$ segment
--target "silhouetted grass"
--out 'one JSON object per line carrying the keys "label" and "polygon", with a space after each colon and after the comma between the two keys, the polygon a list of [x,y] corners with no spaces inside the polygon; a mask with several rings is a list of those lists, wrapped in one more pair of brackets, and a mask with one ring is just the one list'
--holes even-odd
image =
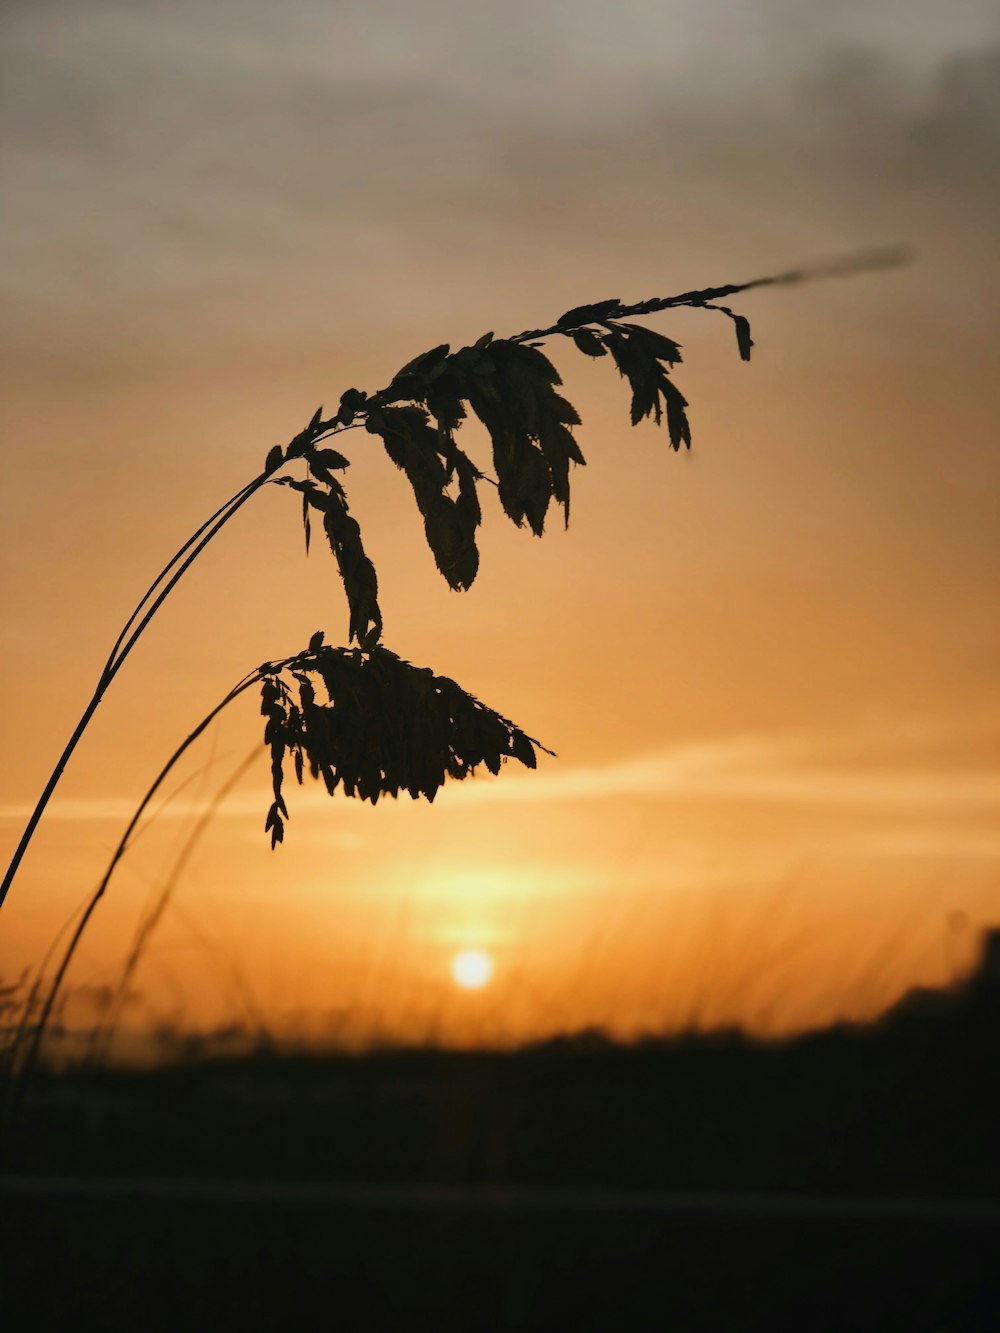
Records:
{"label": "silhouetted grass", "polygon": [[[592,1032],[509,1053],[415,1049],[321,1056],[203,1054],[159,1068],[47,1072],[35,1085],[21,1137],[5,1168],[35,1180],[4,1200],[4,1308],[25,1327],[137,1328],[282,1327],[485,1329],[609,1328],[986,1330],[999,1294],[995,1258],[1000,1251],[1000,1082],[994,1077],[1000,1019],[1000,937],[990,936],[978,972],[952,992],[916,992],[869,1028],[845,1026],[783,1042],[754,1042],[733,1032],[618,1045]],[[74,1197],[65,1178],[92,1183],[95,1195]]]}
{"label": "silhouetted grass", "polygon": [[511,1052],[403,1048],[358,1054],[280,1055],[238,1030],[229,1034],[235,1054],[218,1054],[226,1045],[175,1047],[175,1061],[155,1068],[96,1071],[86,1067],[41,1075],[18,1146],[19,1169],[59,1174],[272,1177],[309,1180],[654,1187],[663,1189],[876,1191],[1000,1195],[1000,1083],[994,1076],[1000,1029],[1000,932],[992,934],[978,973],[952,992],[916,992],[871,1027],[843,1026],[782,1042],[758,1042],[734,1033],[649,1040],[624,1047],[591,1032]]}

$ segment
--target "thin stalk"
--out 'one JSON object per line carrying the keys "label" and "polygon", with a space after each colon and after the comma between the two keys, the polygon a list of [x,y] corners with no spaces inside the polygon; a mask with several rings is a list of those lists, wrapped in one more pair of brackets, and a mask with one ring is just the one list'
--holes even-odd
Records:
{"label": "thin stalk", "polygon": [[84,910],[88,900],[85,896],[66,919],[50,942],[37,968],[25,1001],[22,1007],[20,1017],[11,1044],[4,1054],[8,1074],[12,1077],[16,1071],[20,1051],[30,1026],[30,1022],[44,978],[45,970],[58,945],[72,925],[78,914]]}
{"label": "thin stalk", "polygon": [[[110,656],[92,697],[57,762],[30,817],[0,886],[1,908],[36,828],[69,760],[98,707],[106,691],[165,598],[197,557],[240,508],[270,479],[271,472],[264,472],[239,491],[181,547],[145,595],[129,619]],[[174,571],[135,626],[136,619],[170,570]]]}
{"label": "thin stalk", "polygon": [[163,587],[120,650],[110,673],[111,680],[116,675],[160,606],[189,567],[221,529],[255,493],[270,481],[271,473],[262,473],[236,497],[222,516],[196,544]]}
{"label": "thin stalk", "polygon": [[[68,761],[98,707],[104,693],[166,597],[204,547],[255,492],[285,463],[305,456],[316,443],[359,426],[354,420],[339,422],[339,417],[321,423],[318,413],[309,426],[289,443],[284,453],[279,447],[275,463],[240,491],[211,517],[177,552],[140,600],[114,645],[93,696],[56,765],[26,827],[0,887],[1,907],[36,827]],[[908,260],[907,250],[896,247],[851,256],[825,265],[799,269],[747,282],[685,292],[671,297],[656,298],[628,306],[614,303],[595,318],[598,323],[682,307],[714,309],[736,319],[731,309],[713,304],[721,298],[763,286],[787,285],[895,266]],[[568,336],[596,320],[585,315],[596,307],[580,307],[578,322],[567,321],[566,316],[547,328],[526,331],[508,340],[515,343],[529,342],[557,335]],[[389,386],[366,401],[371,406],[393,401]],[[741,344],[741,354],[749,356],[749,346]],[[746,328],[745,322],[737,328],[741,339]]]}
{"label": "thin stalk", "polygon": [[[712,309],[711,303],[729,296],[768,286],[788,286],[898,267],[909,263],[912,257],[908,246],[895,245],[853,254],[831,262],[794,269],[780,274],[712,288],[694,289],[671,297],[650,299],[630,305],[619,305],[606,316],[615,320],[686,307]],[[554,324],[546,328],[528,330],[512,338],[513,342],[534,341],[556,335],[571,336],[575,330],[594,321],[585,319],[581,325]]]}
{"label": "thin stalk", "polygon": [[[16,1030],[11,1048],[7,1055],[8,1068],[12,1073],[17,1070],[19,1054],[28,1033],[38,997],[44,982],[46,970],[50,959],[76,918],[86,907],[90,896],[85,896],[70,914],[50,942],[38,966]],[[188,776],[166,799],[163,807],[174,799],[201,773],[218,761],[214,759],[202,769]],[[137,832],[130,845],[134,846],[135,842],[149,829],[160,811],[156,811],[148,821]]]}
{"label": "thin stalk", "polygon": [[141,613],[144,606],[176,564],[212,524],[218,519],[255,483],[252,482],[231,497],[202,524],[175,553],[149,586],[123,627],[110,653],[104,671],[110,671],[114,665],[116,656],[131,627]]}
{"label": "thin stalk", "polygon": [[174,900],[173,911],[188,933],[199,945],[215,966],[220,975],[225,972],[229,995],[241,1006],[247,1022],[255,1028],[258,1042],[261,1046],[271,1042],[272,1038],[255,995],[245,972],[232,952],[228,951],[201,926],[186,908]]}
{"label": "thin stalk", "polygon": [[244,759],[222,785],[189,834],[163,886],[156,903],[136,929],[128,956],[118,983],[115,997],[107,1019],[96,1026],[90,1040],[86,1060],[87,1064],[107,1058],[123,1008],[127,1000],[129,985],[148,943],[150,937],[162,918],[183,872],[203,834],[211,822],[221,803],[232,790],[258,756],[260,748],[256,743]]}
{"label": "thin stalk", "polygon": [[[106,890],[114,871],[126,850],[132,835],[150,802],[175,765],[218,715],[241,694],[261,679],[261,669],[257,668],[236,685],[205,717],[176,749],[153,782],[140,803],[119,843],[104,875],[77,924],[48,992],[19,1075],[14,1078],[8,1112],[8,1123],[14,1123],[25,1090],[33,1073],[41,1044],[53,1007],[68,968],[85,929]],[[280,664],[269,665],[269,669],[278,669]]]}

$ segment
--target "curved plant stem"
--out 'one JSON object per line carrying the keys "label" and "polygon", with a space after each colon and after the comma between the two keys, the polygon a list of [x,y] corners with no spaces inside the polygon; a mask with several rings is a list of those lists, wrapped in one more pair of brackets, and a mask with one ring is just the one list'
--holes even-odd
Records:
{"label": "curved plant stem", "polygon": [[[127,658],[135,644],[169,593],[194,561],[221,529],[256,492],[269,482],[272,473],[266,472],[259,475],[231,500],[220,517],[189,552],[160,590],[131,634],[120,648],[109,674],[110,679],[114,678]],[[150,598],[148,593],[140,607]],[[176,558],[167,569],[173,568]],[[190,542],[181,550],[188,550]]]}
{"label": "curved plant stem", "polygon": [[[20,1052],[27,1036],[49,962],[59,944],[71,927],[79,914],[84,911],[90,896],[86,895],[70,914],[50,942],[37,967],[11,1046],[5,1054],[8,1070],[16,1072]],[[166,800],[165,804],[172,800],[204,770],[199,771],[186,777]],[[130,842],[131,847],[150,827],[160,811],[155,811],[151,817],[136,833]],[[219,761],[210,761],[206,768]]]}
{"label": "curved plant stem", "polygon": [[[353,389],[357,405],[344,405],[335,417],[323,421],[319,410],[307,427],[282,450],[279,445],[269,454],[274,463],[221,507],[180,548],[140,600],[113,647],[93,695],[53,771],[27,825],[0,886],[0,908],[37,825],[67,763],[107,689],[159,607],[193,561],[221,528],[287,461],[305,457],[315,444],[361,425],[353,419],[360,414],[371,430],[370,407],[376,408],[376,422],[383,407],[409,397],[397,379],[370,398]],[[908,260],[908,253],[897,246],[850,256],[824,265],[797,269],[747,282],[688,291],[671,297],[656,298],[625,306],[614,300],[569,311],[547,328],[528,330],[505,341],[512,343],[534,343],[552,336],[578,336],[588,325],[685,307],[711,309],[734,319],[742,358],[749,359],[751,344],[747,320],[716,302],[728,296],[765,286],[787,285],[895,266]],[[301,486],[307,509],[311,482]],[[680,436],[671,440],[675,448],[680,447]],[[475,480],[485,479],[476,471]]]}
{"label": "curved plant stem", "polygon": [[94,693],[57,762],[26,826],[0,886],[0,908],[3,903],[39,821],[61,777],[65,767],[91,720],[105,693],[147,626],[172,589],[197,557],[221,529],[256,492],[271,479],[272,472],[263,472],[234,495],[177,551],[140,601],[119,637],[100,677]]}
{"label": "curved plant stem", "polygon": [[120,841],[101,881],[80,917],[47,994],[20,1072],[15,1078],[8,1110],[8,1123],[14,1123],[25,1090],[33,1073],[44,1034],[67,970],[89,920],[103,897],[114,871],[125,852],[136,828],[150,802],[175,765],[218,715],[241,694],[261,679],[263,669],[257,668],[237,684],[202,720],[177,748],[155,779],[139,804]]}
{"label": "curved plant stem", "polygon": [[85,896],[69,915],[51,940],[35,971],[34,977],[21,1010],[20,1018],[12,1040],[4,1055],[8,1073],[11,1077],[16,1072],[19,1054],[26,1037],[44,979],[45,971],[51,957],[78,915],[85,909],[88,900]]}
{"label": "curved plant stem", "polygon": [[231,497],[202,524],[175,553],[153,581],[138,603],[123,627],[110,653],[104,671],[108,672],[114,669],[117,655],[130,629],[141,613],[143,608],[182,557],[223,514],[233,506],[258,479],[255,480]]}
{"label": "curved plant stem", "polygon": [[[220,787],[186,839],[152,909],[138,925],[118,983],[114,1001],[107,1018],[96,1025],[91,1037],[85,1062],[89,1064],[106,1059],[121,1015],[128,998],[129,985],[150,938],[163,916],[184,870],[203,834],[217,812],[221,803],[236,785],[259,754],[260,748],[256,743],[244,759]],[[114,854],[118,860],[123,847]]]}

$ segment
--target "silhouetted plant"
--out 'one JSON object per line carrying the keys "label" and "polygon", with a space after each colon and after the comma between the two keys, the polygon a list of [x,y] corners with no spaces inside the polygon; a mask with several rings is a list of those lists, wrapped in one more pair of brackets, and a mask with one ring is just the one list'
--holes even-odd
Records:
{"label": "silhouetted plant", "polygon": [[[225,707],[254,684],[261,684],[274,795],[265,823],[273,847],[283,839],[287,811],[282,788],[287,757],[300,783],[306,770],[328,788],[371,801],[403,791],[432,800],[445,777],[463,779],[481,765],[496,773],[508,757],[534,767],[537,741],[447,679],[413,666],[380,645],[383,626],[376,570],[365,549],[340,476],[350,462],[330,441],[362,426],[381,443],[412,487],[437,567],[453,590],[468,589],[479,571],[477,534],[482,518],[478,484],[491,483],[508,518],[540,537],[553,502],[569,521],[571,466],[585,463],[571,428],[581,423],[574,406],[557,389],[561,376],[541,349],[548,339],[564,337],[588,358],[609,358],[630,388],[632,425],[650,417],[665,426],[673,450],[692,443],[686,403],[671,374],[682,358],[678,343],[633,320],[670,309],[693,308],[721,312],[733,322],[740,358],[750,360],[752,344],[748,320],[720,302],[741,291],[898,264],[906,256],[892,249],[812,269],[624,305],[617,298],[572,308],[550,325],[498,340],[491,332],[454,352],[444,343],[406,363],[377,394],[348,388],[329,418],[320,408],[288,444],[270,449],[262,472],[227,501],[184,543],[154,580],[125,624],[100,675],[95,691],[38,800],[0,887],[2,903],[47,802],[101,699],[164,600],[204,548],[255,493],[268,484],[284,485],[300,493],[307,551],[314,521],[320,522],[347,592],[349,648],[328,648],[318,632],[302,654],[260,667],[244,678],[180,745],[141,802],[100,885],[80,918],[44,1004],[27,1063],[30,1068],[70,958],[152,795],[183,753]],[[486,476],[456,442],[456,434],[471,409],[490,436],[495,477]],[[275,475],[290,464],[302,464],[303,476]]]}
{"label": "silhouetted plant", "polygon": [[286,760],[300,785],[306,776],[322,781],[331,796],[340,787],[345,794],[376,804],[382,795],[397,796],[402,791],[432,801],[446,778],[463,779],[482,766],[495,775],[510,757],[534,769],[537,748],[552,753],[506,718],[465,691],[452,680],[413,666],[377,643],[368,649],[330,647],[319,630],[302,653],[274,662],[267,662],[247,675],[216,705],[174,751],[137,807],[98,886],[77,923],[43,1003],[30,1040],[14,1098],[12,1115],[32,1070],[66,972],[86,928],[152,799],[178,762],[220,713],[249,689],[261,685],[261,714],[266,718],[264,742],[270,753],[273,799],[265,821],[273,847],[283,839],[288,810],[283,793]]}
{"label": "silhouetted plant", "polygon": [[[749,361],[752,345],[748,320],[721,302],[729,296],[763,286],[782,285],[899,264],[905,253],[895,249],[872,252],[824,266],[624,305],[616,298],[572,308],[550,325],[498,340],[491,332],[454,352],[445,343],[411,360],[376,394],[349,387],[341,396],[336,413],[324,419],[322,407],[286,446],[275,445],[267,455],[263,471],[215,511],[170,559],[143,595],[112,648],[92,697],[64,749],[32,813],[0,887],[1,905],[41,816],[70,757],[107,690],[166,597],[205,547],[254,494],[267,484],[285,485],[299,492],[308,550],[314,514],[320,521],[343,581],[349,608],[348,640],[368,650],[380,641],[383,623],[375,567],[367,555],[340,476],[350,461],[328,441],[360,427],[380,438],[390,459],[406,474],[423,518],[426,536],[439,570],[453,589],[468,589],[477,574],[479,559],[476,536],[482,515],[477,485],[484,480],[496,486],[503,510],[513,522],[541,536],[551,503],[561,506],[567,523],[570,510],[570,465],[585,463],[571,428],[581,422],[573,405],[556,390],[561,377],[540,348],[550,338],[564,337],[589,358],[609,357],[631,389],[631,421],[665,420],[671,448],[691,447],[687,402],[669,373],[682,360],[678,343],[632,320],[668,310],[692,308],[720,312],[733,321],[740,358]],[[471,408],[490,435],[495,478],[487,478],[458,445],[454,436]],[[276,476],[280,470],[301,460],[305,476]]]}
{"label": "silhouetted plant", "polygon": [[434,675],[429,668],[416,668],[378,644],[365,651],[324,646],[322,631],[314,635],[306,652],[262,675],[262,714],[268,719],[263,739],[270,749],[274,798],[264,826],[271,831],[272,847],[283,839],[283,818],[288,814],[282,793],[285,759],[291,757],[297,781],[302,782],[304,771],[323,782],[331,796],[340,784],[345,794],[376,803],[381,795],[397,796],[402,791],[431,801],[447,777],[462,780],[481,765],[495,775],[509,757],[535,768],[535,747],[546,747],[447,678]]}
{"label": "silhouetted plant", "polygon": [[[225,800],[260,755],[256,741],[240,764],[230,774],[189,831],[149,911],[144,914],[137,925],[109,1006],[105,1016],[90,1032],[83,1067],[91,1068],[101,1063],[111,1049],[119,1022],[126,1007],[133,998],[131,983],[151,939],[171,902],[185,869],[205,832]],[[269,1041],[266,1025],[258,1014],[248,1011],[246,1017],[257,1030],[261,1044]]]}

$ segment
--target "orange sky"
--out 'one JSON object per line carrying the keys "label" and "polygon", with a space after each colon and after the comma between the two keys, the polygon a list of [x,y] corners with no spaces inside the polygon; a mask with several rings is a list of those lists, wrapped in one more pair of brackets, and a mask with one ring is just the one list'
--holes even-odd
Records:
{"label": "orange sky", "polygon": [[[700,311],[654,322],[685,347],[677,382],[691,402],[694,451],[677,457],[654,427],[628,428],[627,392],[612,371],[561,346],[552,350],[583,420],[571,526],[536,541],[487,506],[480,576],[469,594],[451,594],[436,574],[406,482],[364,439],[352,444],[348,490],[379,571],[388,647],[455,679],[559,752],[534,774],[512,770],[443,792],[434,806],[356,804],[293,788],[286,846],[271,854],[261,827],[268,802],[264,752],[200,842],[138,975],[133,1024],[208,1025],[259,1017],[277,1031],[364,1041],[386,1036],[505,1042],[594,1023],[622,1032],[735,1023],[771,1033],[879,1011],[909,985],[946,980],[971,962],[977,927],[1000,920],[1000,657],[996,341],[1000,30],[987,4],[841,4],[623,3],[615,7],[541,0],[478,13],[449,0],[410,10],[401,4],[250,6],[153,3],[142,8],[10,5],[3,15],[5,159],[1,838],[10,850],[130,608],[170,551],[310,416],[352,384],[375,389],[420,349],[548,322],[569,306],[611,295],[630,300],[749,277],[888,241],[912,244],[916,262],[895,271],[736,298],[754,326],[755,360],[739,363],[729,322]],[[343,642],[348,618],[332,560],[319,548],[306,561],[295,500],[275,487],[241,513],[179,588],[113,687],[69,769],[0,918],[0,978],[35,965],[63,920],[93,887],[137,799],[178,739],[255,663],[300,650],[316,627]],[[78,956],[76,987],[114,984],[131,934],[201,810],[261,733],[247,699],[200,746],[184,775],[196,774],[129,855]],[[495,981],[475,996],[455,991],[448,960],[462,946],[494,953]]]}

